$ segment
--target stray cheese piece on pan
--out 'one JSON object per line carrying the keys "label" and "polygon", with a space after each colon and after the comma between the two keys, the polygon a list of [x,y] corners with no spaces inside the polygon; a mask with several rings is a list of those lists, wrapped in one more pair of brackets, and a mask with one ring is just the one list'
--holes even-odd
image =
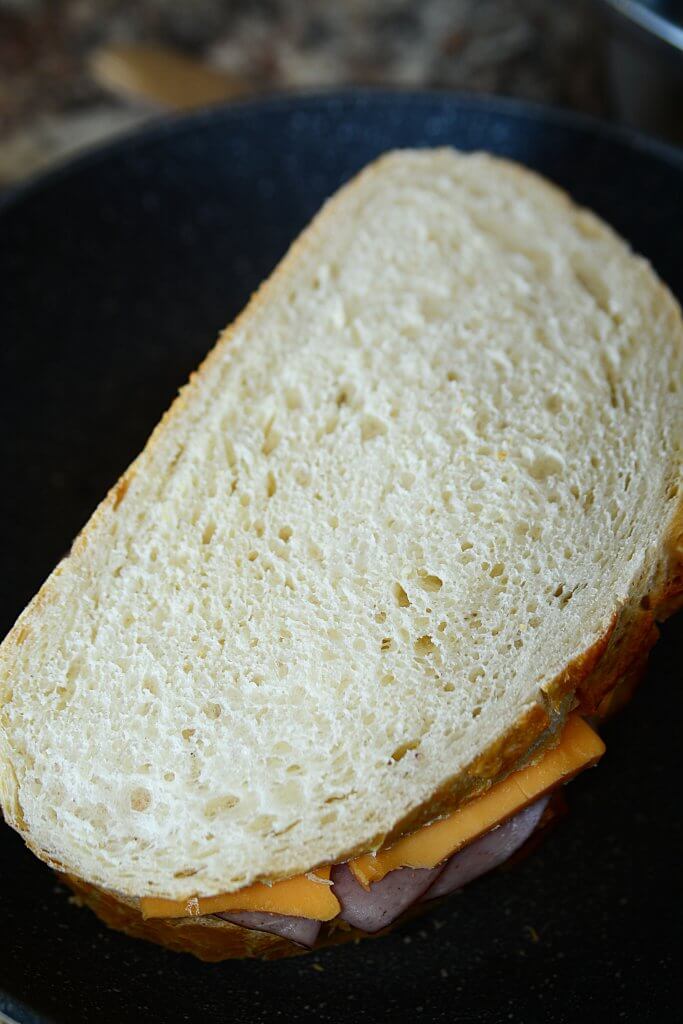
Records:
{"label": "stray cheese piece on pan", "polygon": [[519,770],[495,785],[485,793],[448,816],[400,839],[389,847],[374,854],[364,854],[350,861],[349,866],[359,882],[366,888],[398,867],[432,868],[464,846],[503,822],[550,790],[566,782],[583,769],[596,763],[604,752],[605,746],[601,739],[579,715],[572,715],[568,719],[557,747],[546,752],[538,763]]}
{"label": "stray cheese piece on pan", "polygon": [[259,883],[228,894],[177,901],[153,897],[141,898],[141,909],[143,918],[203,916],[230,911],[254,911],[301,917],[322,921],[330,920],[339,914],[340,906],[329,885],[330,867],[323,867],[309,874],[318,876],[320,882],[307,875],[296,876],[270,885]]}

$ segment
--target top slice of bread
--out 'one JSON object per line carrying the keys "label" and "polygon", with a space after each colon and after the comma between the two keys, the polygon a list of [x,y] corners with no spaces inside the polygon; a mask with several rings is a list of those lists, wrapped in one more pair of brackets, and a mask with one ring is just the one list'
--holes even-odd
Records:
{"label": "top slice of bread", "polygon": [[677,305],[649,267],[599,220],[527,170],[490,157],[438,150],[389,154],[363,172],[324,208],[178,398],[137,461],[109,495],[17,624],[0,651],[2,802],[5,815],[42,857],[91,882],[131,895],[202,896],[296,873],[374,846],[393,831],[428,819],[511,765],[546,736],[573,700],[577,666],[589,671],[618,623],[631,622],[645,595],[662,592],[671,576],[680,465],[683,329]]}

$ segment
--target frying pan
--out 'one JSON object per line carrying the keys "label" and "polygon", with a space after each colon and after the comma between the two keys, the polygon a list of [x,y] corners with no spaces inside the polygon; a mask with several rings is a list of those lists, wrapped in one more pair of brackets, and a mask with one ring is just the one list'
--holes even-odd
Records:
{"label": "frying pan", "polygon": [[[683,159],[677,150],[581,118],[509,102],[444,95],[355,91],[257,101],[164,121],[30,183],[0,203],[0,466],[0,632],[4,633],[114,480],[133,457],[181,383],[326,197],[370,159],[390,147],[448,145],[493,150],[540,170],[602,215],[646,255],[679,297],[683,296]],[[404,1016],[412,1021],[569,1022],[591,1019],[664,1022],[675,1019],[682,1003],[676,948],[680,932],[680,730],[683,702],[680,620],[671,621],[653,657],[648,677],[628,707],[604,728],[608,751],[599,769],[583,776],[567,789],[570,813],[532,857],[488,877],[391,936],[287,961],[207,964],[108,931],[89,912],[74,906],[49,870],[29,854],[13,831],[0,826],[0,1009],[10,1020],[40,1024],[163,1022],[375,1021]]]}

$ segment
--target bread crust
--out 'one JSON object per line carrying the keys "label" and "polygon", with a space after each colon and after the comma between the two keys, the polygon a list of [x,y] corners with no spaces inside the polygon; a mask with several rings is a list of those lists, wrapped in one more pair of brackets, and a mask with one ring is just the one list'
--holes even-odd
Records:
{"label": "bread crust", "polygon": [[[595,713],[616,687],[641,675],[649,652],[658,635],[656,624],[683,604],[683,501],[679,500],[666,538],[654,584],[642,592],[634,592],[595,641],[548,684],[538,698],[509,729],[460,772],[445,781],[430,797],[386,831],[339,852],[337,863],[392,841],[471,801],[508,774],[535,759],[556,742],[569,712],[576,707],[588,714]],[[178,928],[206,927],[191,923],[139,922],[138,896],[125,903],[72,874],[79,865],[62,865],[33,842],[22,813],[16,779],[6,739],[0,727],[0,802],[7,822],[20,833],[31,850],[54,869],[71,871],[68,881],[102,918],[123,930],[180,949],[195,944],[205,959],[223,959],[230,956],[262,956],[268,958],[290,954],[277,952],[282,945],[293,946],[287,940],[254,932],[247,943],[243,930],[224,922],[219,926],[240,932],[239,938],[220,940],[228,948],[236,951],[207,956],[219,941],[184,932],[182,940],[175,934]],[[109,492],[74,542],[69,557],[76,557],[89,545],[101,521],[113,515],[122,502],[141,464],[198,391],[201,380],[244,321],[268,301],[272,283],[288,273],[283,263],[259,289],[241,314],[226,331],[159,422],[145,448]],[[11,663],[13,648],[21,645],[39,623],[41,607],[52,599],[55,579],[61,574],[65,561],[59,564],[21,615],[0,647],[0,671]],[[289,258],[310,249],[339,201],[339,192],[291,248]],[[500,161],[509,171],[555,195],[561,202],[574,206],[569,196],[532,172],[507,161]],[[316,864],[292,864],[289,872],[261,876],[258,880],[274,881],[313,869]],[[386,156],[365,169],[347,188],[354,189],[360,179],[376,174]],[[663,285],[653,278],[653,285],[660,289],[662,304],[677,310],[677,305]],[[0,678],[0,707],[5,685]]]}
{"label": "bread crust", "polygon": [[[71,889],[78,904],[88,907],[108,926],[135,938],[143,939],[176,951],[189,953],[204,961],[215,962],[238,958],[250,958],[270,960],[307,954],[309,950],[285,938],[268,933],[255,931],[214,917],[165,919],[143,919],[134,902],[104,891],[66,874],[59,874],[60,880]],[[382,937],[397,926],[429,909],[433,904],[416,904],[403,914],[392,925],[374,934],[365,933],[338,920],[323,923],[320,935],[314,947],[316,951],[329,946],[362,939]]]}
{"label": "bread crust", "polygon": [[67,874],[60,874],[60,880],[74,892],[77,902],[89,907],[105,924],[130,936],[159,944],[175,951],[191,953],[200,959],[213,962],[235,958],[252,958],[273,959],[305,952],[303,948],[282,937],[263,932],[253,931],[216,918],[202,918],[201,923],[191,918],[167,919],[144,919],[134,902],[107,892]]}

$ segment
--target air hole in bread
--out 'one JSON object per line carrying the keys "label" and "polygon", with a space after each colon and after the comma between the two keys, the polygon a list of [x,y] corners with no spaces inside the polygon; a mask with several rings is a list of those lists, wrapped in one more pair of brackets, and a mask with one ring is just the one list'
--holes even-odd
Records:
{"label": "air hole in bread", "polygon": [[266,814],[262,814],[256,816],[248,821],[246,827],[252,832],[264,835],[270,832],[273,828],[275,820],[273,816]]}
{"label": "air hole in bread", "polygon": [[428,655],[434,653],[437,649],[430,635],[423,635],[415,640],[414,644],[414,648],[417,654],[422,655]]}
{"label": "air hole in bread", "polygon": [[323,428],[321,432],[321,436],[328,434],[332,434],[337,428],[339,424],[339,415],[334,415],[329,417]]}
{"label": "air hole in bread", "polygon": [[131,809],[140,812],[146,811],[151,806],[152,798],[150,791],[143,787],[138,787],[131,791],[130,800]]}
{"label": "air hole in bread", "polygon": [[240,802],[239,797],[232,794],[224,794],[224,795],[214,798],[207,802],[204,806],[204,815],[207,820],[213,820],[233,810]]}
{"label": "air hole in bread", "polygon": [[267,424],[264,431],[264,438],[261,451],[265,456],[269,456],[277,447],[280,441],[280,436],[274,425],[274,418],[272,418]]}
{"label": "air hole in bread", "polygon": [[202,533],[202,543],[207,546],[211,541],[216,531],[216,523],[210,520],[205,527]]}
{"label": "air hole in bread", "polygon": [[391,755],[393,761],[398,762],[402,760],[409,752],[417,750],[422,742],[418,739],[408,741],[404,742],[394,749]]}
{"label": "air hole in bread", "polygon": [[438,576],[434,574],[429,574],[422,570],[418,570],[418,581],[421,588],[427,592],[436,592],[440,591],[443,585],[443,580]]}
{"label": "air hole in bread", "polygon": [[361,421],[361,438],[363,442],[367,442],[377,437],[386,433],[387,429],[386,423],[375,416],[371,415],[365,415]]}
{"label": "air hole in bread", "polygon": [[[67,682],[72,683],[77,679],[82,669],[82,659],[79,657],[72,660],[69,664],[66,675]],[[21,639],[22,643],[26,637],[24,634]]]}
{"label": "air hole in bread", "polygon": [[297,388],[289,387],[284,390],[285,400],[287,407],[290,411],[295,411],[300,409],[302,405],[302,398],[301,393]]}
{"label": "air hole in bread", "polygon": [[564,462],[560,455],[551,451],[546,451],[539,454],[534,458],[529,467],[529,473],[535,479],[541,481],[548,477],[561,475],[564,469]]}

